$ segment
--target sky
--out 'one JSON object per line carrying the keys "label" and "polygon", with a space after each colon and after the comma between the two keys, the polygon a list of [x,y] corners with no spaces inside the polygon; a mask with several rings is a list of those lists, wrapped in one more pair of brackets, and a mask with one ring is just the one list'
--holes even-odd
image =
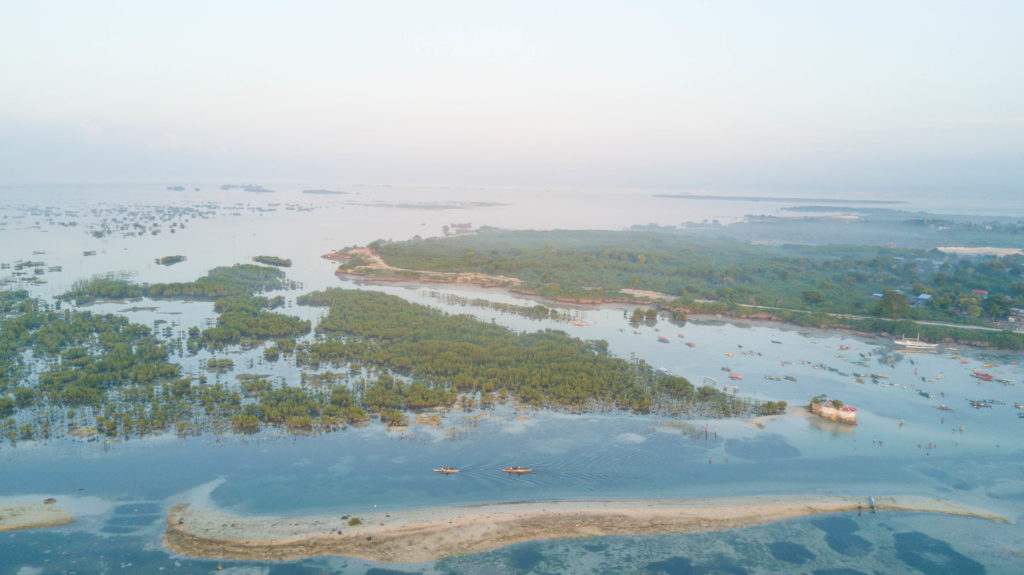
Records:
{"label": "sky", "polygon": [[288,1],[35,1],[6,3],[0,23],[0,183],[64,183],[110,181],[295,181],[667,189],[742,192],[1024,193],[1024,1],[684,1]]}

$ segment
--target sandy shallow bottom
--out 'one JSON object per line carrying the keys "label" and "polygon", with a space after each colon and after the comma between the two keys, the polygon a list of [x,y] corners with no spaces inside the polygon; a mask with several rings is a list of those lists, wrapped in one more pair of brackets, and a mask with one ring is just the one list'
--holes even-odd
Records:
{"label": "sandy shallow bottom", "polygon": [[54,504],[45,504],[41,502],[7,501],[9,502],[0,502],[0,531],[10,531],[51,527],[66,525],[73,523],[74,519],[71,512]]}
{"label": "sandy shallow bottom", "polygon": [[[866,498],[818,495],[681,500],[618,500],[511,503],[429,509],[359,515],[362,525],[350,526],[348,514],[296,517],[252,517],[228,516],[210,508],[186,504],[176,505],[169,514],[164,543],[171,550],[186,556],[231,559],[289,560],[320,555],[340,555],[382,562],[425,562],[453,556],[477,553],[525,541],[615,535],[663,534],[714,531],[756,525],[802,516],[872,509]],[[943,500],[908,497],[876,497],[878,511],[932,512],[1006,522],[1005,518],[989,511]]]}

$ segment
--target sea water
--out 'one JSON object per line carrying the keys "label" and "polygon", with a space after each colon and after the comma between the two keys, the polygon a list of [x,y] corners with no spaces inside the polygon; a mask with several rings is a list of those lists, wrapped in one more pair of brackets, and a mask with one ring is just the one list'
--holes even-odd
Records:
{"label": "sea water", "polygon": [[[352,187],[346,196],[312,197],[293,187],[274,194],[251,194],[202,184],[200,192],[169,192],[153,186],[55,187],[10,199],[0,210],[0,263],[39,259],[62,270],[43,273],[44,284],[14,279],[14,284],[50,298],[91,274],[120,273],[142,283],[194,279],[213,266],[244,262],[261,253],[294,259],[287,275],[303,284],[302,289],[283,293],[291,305],[284,311],[315,319],[323,310],[293,305],[296,295],[330,286],[382,290],[416,302],[501,323],[519,331],[555,328],[585,339],[604,339],[619,358],[638,358],[698,383],[736,384],[740,395],[801,405],[822,392],[858,407],[859,426],[851,427],[805,417],[769,419],[759,428],[743,420],[691,420],[620,413],[574,414],[497,406],[453,440],[425,425],[395,433],[378,424],[322,435],[300,436],[273,430],[252,436],[211,434],[183,439],[169,435],[119,442],[61,440],[0,447],[0,497],[32,500],[52,496],[76,511],[77,523],[65,527],[0,534],[0,573],[220,572],[249,573],[906,573],[1016,573],[1024,567],[1022,425],[1012,404],[1023,399],[1020,356],[941,347],[935,354],[896,354],[890,340],[751,322],[698,321],[632,326],[625,317],[628,307],[565,307],[587,325],[534,320],[438,299],[437,291],[532,306],[533,301],[485,288],[402,285],[368,286],[336,278],[321,253],[374,239],[437,235],[443,225],[462,222],[507,227],[619,229],[637,223],[673,224],[778,211],[787,204],[671,200],[609,192],[591,194],[541,191]],[[426,564],[387,565],[333,556],[282,563],[192,559],[169,553],[160,545],[168,509],[182,501],[207,501],[232,514],[261,515],[352,513],[526,500],[714,497],[806,493],[868,496],[915,495],[949,499],[1002,513],[1012,524],[929,514],[881,512],[804,518],[715,533],[534,542]],[[207,217],[193,217],[175,234],[93,237],[86,228],[133,205],[142,211],[153,205],[209,206]],[[121,313],[146,325],[171,325],[177,334],[212,320],[210,303],[147,301],[88,306],[94,311]],[[239,366],[237,372],[273,373],[294,383],[300,370],[284,361],[266,365],[257,356],[251,369]],[[974,367],[1017,383],[1012,386],[971,378]],[[169,268],[154,264],[155,257],[184,254],[189,260]],[[520,464],[536,468],[529,476],[509,477],[500,468]],[[995,399],[1004,403],[989,409],[971,409],[968,399]],[[70,218],[39,210],[77,211],[78,226],[59,225]],[[462,469],[450,478],[429,471],[443,464]],[[207,356],[182,359],[187,371],[197,371]],[[855,371],[886,375],[856,383]]]}

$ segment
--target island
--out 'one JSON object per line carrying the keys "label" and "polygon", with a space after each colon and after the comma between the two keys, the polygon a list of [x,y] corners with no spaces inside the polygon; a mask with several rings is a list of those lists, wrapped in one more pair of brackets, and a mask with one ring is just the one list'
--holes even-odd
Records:
{"label": "island", "polygon": [[180,255],[175,255],[171,256],[166,256],[158,258],[154,261],[159,265],[168,266],[183,262],[187,259],[186,256]]}
{"label": "island", "polygon": [[325,189],[308,189],[302,191],[303,194],[320,195],[347,195],[349,192],[333,190]]}
{"label": "island", "polygon": [[220,189],[228,191],[227,190],[239,189],[246,192],[253,193],[273,193],[275,192],[260,185],[250,184],[226,184],[219,187]]}
{"label": "island", "polygon": [[[757,240],[747,240],[748,228],[722,233],[716,225],[698,229],[637,229],[625,231],[564,230],[544,231],[482,230],[469,234],[395,242],[382,240],[329,253],[323,257],[339,263],[335,274],[365,281],[463,283],[500,288],[553,301],[573,304],[644,303],[681,320],[693,314],[776,321],[817,328],[843,328],[886,336],[904,333],[920,334],[922,342],[945,342],[1013,350],[1024,349],[1024,331],[1015,329],[1024,317],[1024,282],[1019,281],[1024,257],[1011,251],[981,252],[969,257],[937,248],[904,248],[860,244],[822,245],[773,243],[781,230],[759,220],[749,225],[768,230]],[[1019,228],[1004,225],[973,239],[1007,242],[1018,236]],[[882,222],[863,230],[879,233]],[[911,220],[901,226],[913,228],[920,225]],[[822,222],[803,223],[815,230]],[[833,236],[848,238],[841,230]]]}
{"label": "island", "polygon": [[855,425],[858,425],[857,416],[857,409],[851,405],[846,405],[841,401],[837,399],[829,399],[823,395],[814,397],[808,407],[808,411],[814,415],[827,420]]}
{"label": "island", "polygon": [[279,267],[289,267],[293,264],[291,259],[268,255],[259,255],[252,258],[254,262],[261,264]]}

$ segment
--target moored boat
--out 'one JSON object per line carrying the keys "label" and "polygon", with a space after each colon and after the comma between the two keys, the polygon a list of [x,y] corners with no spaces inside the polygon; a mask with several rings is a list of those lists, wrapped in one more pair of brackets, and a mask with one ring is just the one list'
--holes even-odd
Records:
{"label": "moored boat", "polygon": [[923,350],[934,349],[938,347],[938,344],[922,342],[919,337],[915,338],[911,338],[901,337],[900,339],[894,340],[894,344],[910,349]]}
{"label": "moored boat", "polygon": [[659,342],[664,343],[669,343],[669,339],[665,336],[658,336],[657,338]]}

